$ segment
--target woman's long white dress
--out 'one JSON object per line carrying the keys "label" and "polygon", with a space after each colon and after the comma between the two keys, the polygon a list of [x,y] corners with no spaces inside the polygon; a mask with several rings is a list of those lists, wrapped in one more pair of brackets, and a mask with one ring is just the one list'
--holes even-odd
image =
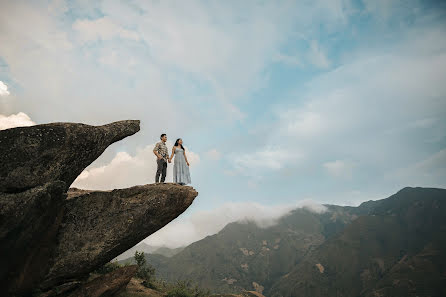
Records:
{"label": "woman's long white dress", "polygon": [[191,180],[189,171],[189,167],[186,162],[184,155],[184,150],[180,148],[176,148],[175,151],[174,165],[173,174],[173,179],[174,183],[185,184],[190,184]]}

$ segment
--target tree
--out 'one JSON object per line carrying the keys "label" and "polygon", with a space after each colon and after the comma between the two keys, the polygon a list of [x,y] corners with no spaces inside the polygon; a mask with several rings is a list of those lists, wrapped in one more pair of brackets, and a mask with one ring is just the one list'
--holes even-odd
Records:
{"label": "tree", "polygon": [[155,287],[154,283],[155,279],[155,270],[151,265],[146,263],[146,261],[144,253],[142,252],[135,251],[134,258],[136,263],[138,267],[138,270],[136,275],[137,277],[142,279],[143,280],[142,284],[146,287],[154,289]]}

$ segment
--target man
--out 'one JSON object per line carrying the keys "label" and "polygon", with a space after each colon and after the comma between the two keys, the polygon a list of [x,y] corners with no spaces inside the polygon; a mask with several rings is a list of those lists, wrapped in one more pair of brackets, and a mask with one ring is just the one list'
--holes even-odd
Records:
{"label": "man", "polygon": [[166,134],[161,134],[160,139],[162,140],[161,141],[157,143],[153,151],[154,153],[157,157],[157,169],[155,179],[155,183],[159,183],[160,176],[161,174],[161,182],[164,183],[166,175],[167,169],[168,154],[168,150],[166,144],[167,138]]}

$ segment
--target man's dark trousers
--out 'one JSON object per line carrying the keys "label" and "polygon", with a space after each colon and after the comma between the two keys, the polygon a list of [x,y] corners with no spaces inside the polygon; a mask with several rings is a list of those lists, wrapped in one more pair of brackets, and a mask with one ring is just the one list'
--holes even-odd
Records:
{"label": "man's dark trousers", "polygon": [[159,180],[161,174],[161,182],[164,182],[166,177],[167,167],[167,161],[163,159],[158,159],[157,162],[157,170],[155,180],[156,184],[157,182],[158,184]]}

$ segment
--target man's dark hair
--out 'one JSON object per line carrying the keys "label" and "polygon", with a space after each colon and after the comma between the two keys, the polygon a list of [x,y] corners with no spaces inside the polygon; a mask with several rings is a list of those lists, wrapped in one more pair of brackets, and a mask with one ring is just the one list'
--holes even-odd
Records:
{"label": "man's dark hair", "polygon": [[165,136],[167,135],[163,133],[162,135],[161,133],[160,139],[161,139]]}

